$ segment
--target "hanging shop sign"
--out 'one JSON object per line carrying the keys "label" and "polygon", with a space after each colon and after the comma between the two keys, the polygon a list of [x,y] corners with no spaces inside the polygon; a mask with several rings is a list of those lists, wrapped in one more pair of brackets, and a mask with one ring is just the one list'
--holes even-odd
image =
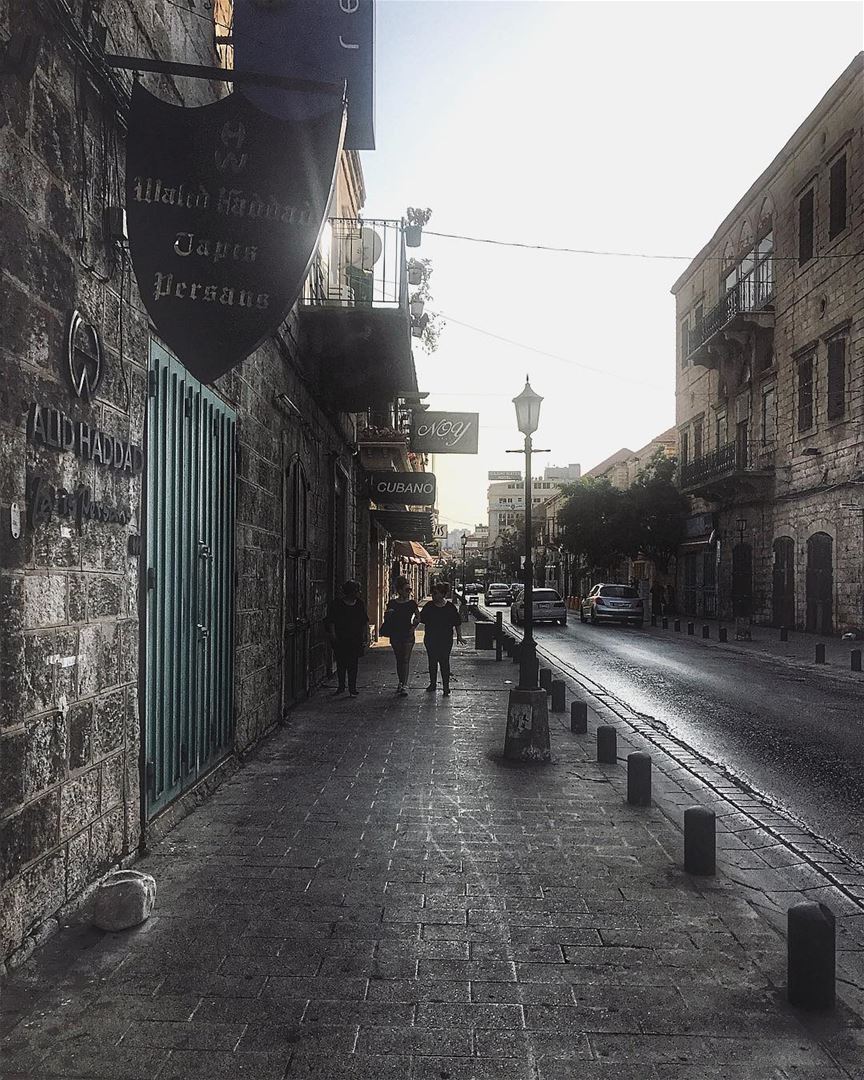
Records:
{"label": "hanging shop sign", "polygon": [[369,474],[369,495],[378,505],[387,505],[434,506],[436,497],[436,480],[433,473],[402,472],[373,472]]}
{"label": "hanging shop sign", "polygon": [[[317,81],[345,83],[347,88],[348,114],[345,149],[370,150],[375,148],[374,125],[374,0],[247,0],[234,0],[231,32],[234,68],[236,72],[275,75]],[[260,108],[277,117],[300,119],[315,115],[326,106],[326,99],[315,93],[298,94],[268,86],[251,85],[244,83],[239,90]]]}
{"label": "hanging shop sign", "polygon": [[33,403],[30,407],[27,424],[28,439],[34,444],[63,452],[71,452],[85,460],[90,460],[119,472],[136,475],[142,471],[144,458],[140,447],[117,436],[111,435],[83,421],[74,421],[58,409]]}
{"label": "hanging shop sign", "polygon": [[136,83],[133,88],[127,140],[126,209],[130,253],[142,300],[160,336],[195,377],[208,384],[243,360],[277,329],[300,295],[330,202],[344,132],[345,112],[340,88],[330,88],[328,108],[312,118],[287,120],[267,115],[238,92],[200,108],[181,108],[160,100]]}
{"label": "hanging shop sign", "polygon": [[478,428],[479,414],[475,413],[425,412],[413,412],[410,436],[411,450],[417,452],[456,454],[476,454],[478,450]]}

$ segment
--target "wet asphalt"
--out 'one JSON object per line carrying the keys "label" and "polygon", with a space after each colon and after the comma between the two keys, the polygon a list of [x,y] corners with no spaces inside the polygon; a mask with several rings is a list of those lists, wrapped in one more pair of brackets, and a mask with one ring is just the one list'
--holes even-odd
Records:
{"label": "wet asphalt", "polygon": [[747,656],[704,647],[686,637],[657,635],[634,627],[582,625],[572,612],[567,627],[541,626],[534,631],[538,644],[623,701],[630,709],[652,717],[654,722],[714,761],[730,768],[734,774],[797,816],[819,835],[835,842],[860,861],[864,853],[864,691],[836,679],[765,656]]}

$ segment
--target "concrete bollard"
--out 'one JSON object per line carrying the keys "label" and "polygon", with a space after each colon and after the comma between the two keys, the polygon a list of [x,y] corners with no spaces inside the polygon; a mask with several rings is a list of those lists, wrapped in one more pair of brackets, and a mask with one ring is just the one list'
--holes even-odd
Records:
{"label": "concrete bollard", "polygon": [[695,875],[710,876],[716,874],[716,820],[714,811],[706,808],[695,806],[684,811],[684,866],[687,873]]}
{"label": "concrete bollard", "polygon": [[728,639],[728,632],[726,627],[720,627],[718,631],[718,640],[722,643],[726,643]]}
{"label": "concrete bollard", "polygon": [[503,616],[501,612],[496,613],[495,628],[495,658],[497,662],[501,662],[503,655],[504,640],[503,625]]}
{"label": "concrete bollard", "polygon": [[551,684],[551,711],[554,713],[563,713],[566,709],[566,683],[562,680],[553,680]]}
{"label": "concrete bollard", "polygon": [[710,639],[710,625],[702,625],[702,639]]}
{"label": "concrete bollard", "polygon": [[779,636],[779,640],[782,642],[788,642],[788,629],[785,627],[780,627]]}
{"label": "concrete bollard", "polygon": [[651,614],[650,619],[650,627],[657,627],[657,618],[656,614]]}
{"label": "concrete bollard", "polygon": [[627,801],[630,805],[639,806],[649,806],[651,802],[651,790],[652,780],[650,755],[642,752],[635,752],[628,755],[627,760]]}
{"label": "concrete bollard", "polygon": [[582,701],[573,701],[571,704],[571,732],[581,734],[587,732],[587,721],[588,707],[586,702]]}
{"label": "concrete bollard", "polygon": [[817,643],[815,647],[815,664],[826,664],[825,647],[825,643]]}
{"label": "concrete bollard", "polygon": [[862,672],[862,652],[859,648],[851,651],[851,670],[854,672]]}
{"label": "concrete bollard", "polygon": [[831,1009],[835,1003],[835,920],[833,912],[827,905],[811,901],[804,901],[790,907],[787,914],[787,998],[793,1006],[810,1010]]}
{"label": "concrete bollard", "polygon": [[687,631],[688,635],[693,636],[695,633],[695,626],[693,622],[688,622],[687,627]]}
{"label": "concrete bollard", "polygon": [[597,728],[597,761],[601,763],[613,764],[617,763],[617,731],[613,726],[603,725]]}
{"label": "concrete bollard", "polygon": [[662,629],[668,629],[668,618],[663,616],[662,621]]}
{"label": "concrete bollard", "polygon": [[539,686],[548,693],[551,693],[552,681],[552,674],[551,669],[545,668],[541,668],[539,671]]}
{"label": "concrete bollard", "polygon": [[675,632],[681,632],[681,621],[677,619],[674,621],[673,628]]}

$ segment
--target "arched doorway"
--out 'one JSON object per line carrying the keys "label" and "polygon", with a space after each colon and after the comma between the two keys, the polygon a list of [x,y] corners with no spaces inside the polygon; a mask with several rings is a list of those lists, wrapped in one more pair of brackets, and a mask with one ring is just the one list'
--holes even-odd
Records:
{"label": "arched doorway", "polygon": [[795,624],[795,580],[794,569],[795,547],[794,540],[790,537],[778,537],[773,544],[772,626],[777,627],[793,628]]}
{"label": "arched doorway", "polygon": [[750,618],[752,611],[752,547],[746,543],[738,543],[732,549],[732,597],[733,617],[738,618]]}
{"label": "arched doorway", "polygon": [[807,541],[806,616],[806,631],[821,634],[831,634],[833,627],[833,541],[830,535],[820,532],[812,535]]}

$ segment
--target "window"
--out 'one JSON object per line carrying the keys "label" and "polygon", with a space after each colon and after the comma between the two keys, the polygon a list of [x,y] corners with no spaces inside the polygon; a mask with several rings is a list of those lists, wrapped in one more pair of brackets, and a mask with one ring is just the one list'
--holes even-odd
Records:
{"label": "window", "polygon": [[846,154],[844,153],[831,165],[829,177],[829,238],[833,238],[846,229],[847,201],[847,183]]}
{"label": "window", "polygon": [[694,310],[694,326],[696,339],[701,340],[701,334],[704,317],[704,310],[703,303],[699,301]]}
{"label": "window", "polygon": [[681,465],[686,465],[689,460],[689,440],[687,431],[681,431],[679,440],[680,448],[680,461]]}
{"label": "window", "polygon": [[803,265],[813,257],[814,249],[814,191],[811,187],[799,200],[798,215],[798,256],[799,266]]}
{"label": "window", "polygon": [[688,365],[688,360],[690,348],[689,343],[689,316],[681,321],[681,368],[686,369]]}
{"label": "window", "polygon": [[813,379],[814,359],[812,355],[799,361],[797,374],[798,382],[798,419],[797,426],[799,432],[807,431],[813,427]]}
{"label": "window", "polygon": [[693,425],[693,454],[694,460],[700,459],[703,455],[703,424],[701,420],[696,420]]}
{"label": "window", "polygon": [[725,445],[727,440],[727,415],[725,410],[716,414],[715,423],[715,447],[718,449]]}
{"label": "window", "polygon": [[828,342],[827,400],[827,416],[829,420],[835,420],[843,418],[846,412],[845,389],[845,358],[846,344],[845,335],[832,338]]}
{"label": "window", "polygon": [[773,445],[776,439],[776,390],[773,386],[765,389],[762,394],[762,411],[761,416],[762,446],[768,446]]}
{"label": "window", "polygon": [[757,307],[765,302],[773,293],[773,233],[769,232],[756,245],[755,295],[754,299]]}

